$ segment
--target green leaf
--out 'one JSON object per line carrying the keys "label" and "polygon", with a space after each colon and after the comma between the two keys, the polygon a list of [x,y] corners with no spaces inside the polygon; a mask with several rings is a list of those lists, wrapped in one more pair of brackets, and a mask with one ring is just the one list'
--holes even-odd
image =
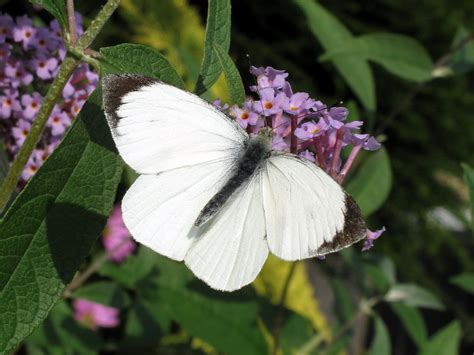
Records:
{"label": "green leaf", "polygon": [[[310,30],[327,52],[343,47],[346,43],[351,41],[354,37],[346,27],[334,16],[318,3],[313,0],[294,0],[304,13],[307,19]],[[339,56],[331,60],[336,68],[364,106],[370,111],[375,111],[376,107],[375,85],[373,75],[370,67],[366,59],[353,56]]]}
{"label": "green leaf", "polygon": [[464,179],[468,187],[469,191],[471,210],[471,230],[474,235],[474,168],[466,164],[461,164],[463,168],[464,172]]}
{"label": "green leaf", "polygon": [[227,53],[230,45],[231,27],[231,5],[230,0],[208,0],[208,13],[204,49],[204,55],[195,89],[195,93],[200,95],[207,91],[218,79],[222,71],[218,56],[215,50],[215,45],[220,46],[223,52]]}
{"label": "green leaf", "polygon": [[438,310],[444,310],[445,308],[441,302],[429,291],[419,286],[412,284],[397,284],[392,286],[384,298],[386,302],[401,302],[407,305],[418,307],[422,307],[427,308]]}
{"label": "green leaf", "polygon": [[139,249],[137,253],[128,257],[123,263],[119,264],[109,261],[104,264],[98,271],[100,275],[109,277],[113,280],[129,288],[135,288],[138,282],[147,276],[151,271],[155,265],[157,256],[157,254],[144,246],[139,246]]}
{"label": "green leaf", "polygon": [[427,340],[427,330],[423,318],[418,309],[406,305],[401,303],[390,303],[393,310],[397,315],[407,332],[420,350],[423,347]]}
{"label": "green leaf", "polygon": [[335,313],[340,324],[342,324],[352,317],[355,311],[352,297],[350,292],[345,285],[339,278],[334,278],[331,283],[334,294],[336,307],[335,308]]}
{"label": "green leaf", "polygon": [[464,74],[470,71],[474,66],[474,40],[471,35],[471,34],[464,26],[460,26],[457,31],[454,38],[453,43],[451,47],[454,51],[458,46],[463,46],[461,50],[456,50],[453,54],[448,64],[451,71],[455,74]]}
{"label": "green leaf", "polygon": [[152,304],[178,323],[191,336],[200,338],[225,354],[262,354],[267,353],[267,346],[263,336],[257,325],[258,307],[254,294],[250,297],[245,297],[245,290],[228,294],[224,294],[210,289],[195,278],[183,264],[164,259],[159,257],[159,274],[154,277],[149,276],[136,288],[142,298],[148,305]]}
{"label": "green leaf", "polygon": [[364,270],[368,276],[374,287],[377,291],[384,292],[388,290],[391,284],[391,283],[387,276],[381,268],[377,265],[366,263],[364,266]]}
{"label": "green leaf", "polygon": [[459,354],[459,347],[461,336],[461,327],[459,321],[454,321],[449,324],[434,334],[429,340],[424,347],[420,354],[421,355],[455,355]]}
{"label": "green leaf", "polygon": [[343,46],[327,52],[319,59],[324,60],[333,60],[339,57],[345,57],[350,56],[367,59],[379,64],[388,71],[402,78],[418,82],[422,82],[432,78],[433,64],[432,60],[429,55],[421,44],[413,38],[399,34],[389,33],[373,33],[364,35],[345,42]]}
{"label": "green leaf", "polygon": [[56,18],[61,26],[64,33],[68,28],[67,24],[66,5],[65,7],[66,1],[64,0],[30,0],[33,4],[41,6],[43,8]]}
{"label": "green leaf", "polygon": [[136,74],[141,74],[152,77],[179,88],[184,88],[184,83],[182,79],[164,56],[153,48],[147,46],[135,44],[121,44],[116,46],[101,48],[100,52],[102,56],[101,63],[106,73],[122,72]]}
{"label": "green leaf", "polygon": [[140,351],[142,353],[152,353],[146,349],[151,349],[159,345],[160,337],[163,332],[159,323],[154,316],[153,312],[147,308],[145,304],[136,302],[133,306],[128,314],[125,330],[125,335],[119,347],[125,350],[130,349],[129,353]]}
{"label": "green leaf", "polygon": [[391,346],[390,337],[388,331],[384,322],[379,316],[374,316],[374,331],[375,335],[370,347],[369,354],[376,355],[391,355]]}
{"label": "green leaf", "polygon": [[243,83],[240,75],[234,63],[226,51],[224,51],[220,45],[216,44],[215,43],[214,48],[215,52],[218,58],[225,76],[226,81],[230,96],[230,103],[233,104],[242,105],[245,100],[245,91]]}
{"label": "green leaf", "polygon": [[450,279],[451,283],[455,285],[472,294],[474,294],[474,273],[462,273]]}
{"label": "green leaf", "polygon": [[392,172],[389,157],[383,146],[379,151],[373,153],[369,151],[367,159],[363,162],[356,175],[349,182],[346,189],[354,198],[360,207],[365,217],[367,217],[381,207],[387,198],[391,189],[392,183]]}
{"label": "green leaf", "polygon": [[282,327],[280,344],[284,354],[295,354],[298,349],[305,345],[305,344],[314,334],[313,326],[309,320],[295,313],[291,313],[284,323]]}
{"label": "green leaf", "polygon": [[38,326],[61,296],[65,287],[70,281],[103,228],[111,210],[120,176],[122,164],[115,151],[114,145],[99,102],[99,95],[95,93],[86,104],[61,144],[48,159],[11,206],[0,224],[0,330],[0,352],[7,352],[15,347]]}
{"label": "green leaf", "polygon": [[108,306],[118,308],[122,308],[127,307],[130,303],[130,298],[125,291],[125,290],[115,283],[108,281],[101,281],[99,282],[91,283],[81,287],[72,294],[72,297],[76,299],[85,299]]}

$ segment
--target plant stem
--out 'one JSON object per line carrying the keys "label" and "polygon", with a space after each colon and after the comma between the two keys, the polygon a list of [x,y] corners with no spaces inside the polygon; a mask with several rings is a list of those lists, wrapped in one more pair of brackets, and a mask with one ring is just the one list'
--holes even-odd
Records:
{"label": "plant stem", "polygon": [[70,37],[69,37],[71,45],[75,45],[76,41],[77,41],[76,24],[75,14],[74,7],[74,0],[67,0],[67,11],[68,19],[69,33]]}
{"label": "plant stem", "polygon": [[91,23],[84,34],[81,37],[77,43],[77,49],[84,50],[89,47],[92,42],[96,37],[104,25],[119,5],[121,0],[109,0],[99,12],[95,18]]}
{"label": "plant stem", "polygon": [[112,249],[99,255],[96,259],[91,262],[87,269],[76,277],[68,284],[63,293],[64,297],[67,298],[71,296],[72,292],[84,284],[95,272],[99,270],[102,265],[118,250],[127,242],[131,239],[130,238],[126,238],[122,241]]}
{"label": "plant stem", "polygon": [[293,262],[291,265],[283,287],[279,303],[278,304],[278,308],[276,317],[274,325],[273,335],[274,341],[272,355],[276,355],[278,351],[279,343],[282,327],[283,321],[283,317],[285,309],[284,307],[289,287],[292,278],[294,274],[295,269],[298,262]]}
{"label": "plant stem", "polygon": [[16,156],[4,180],[0,190],[0,211],[2,211],[8,202],[17,184],[24,167],[27,163],[29,158],[40,138],[44,128],[56,102],[61,95],[63,89],[66,83],[78,64],[78,60],[70,57],[66,57],[61,66],[43,101],[40,109],[32,125],[29,133]]}
{"label": "plant stem", "polygon": [[[4,209],[17,185],[22,172],[38,142],[54,106],[60,97],[64,87],[80,61],[70,56],[66,56],[53,82],[49,88],[42,105],[33,123],[29,133],[14,160],[0,188],[0,213]],[[90,45],[119,4],[121,0],[109,0],[99,12],[96,17],[74,47],[78,50],[82,52]],[[68,10],[70,10],[69,3],[68,4]]]}

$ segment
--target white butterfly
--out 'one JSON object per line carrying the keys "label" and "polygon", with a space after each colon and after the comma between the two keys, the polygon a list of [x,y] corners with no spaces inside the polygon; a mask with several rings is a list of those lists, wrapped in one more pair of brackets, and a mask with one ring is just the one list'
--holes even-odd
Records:
{"label": "white butterfly", "polygon": [[107,119],[118,150],[124,161],[140,174],[123,199],[122,206],[124,222],[134,238],[151,249],[172,259],[185,262],[195,275],[213,288],[228,291],[236,290],[252,282],[257,276],[270,252],[284,260],[298,260],[327,254],[348,246],[364,238],[366,229],[358,207],[353,200],[332,178],[310,161],[288,153],[271,150],[271,131],[265,129],[257,137],[251,137],[232,119],[195,95],[147,77],[136,75],[109,75],[104,80],[104,105]]}

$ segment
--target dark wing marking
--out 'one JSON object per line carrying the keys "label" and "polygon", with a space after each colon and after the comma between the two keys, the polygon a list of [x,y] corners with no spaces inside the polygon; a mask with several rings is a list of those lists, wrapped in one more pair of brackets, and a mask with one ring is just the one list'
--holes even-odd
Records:
{"label": "dark wing marking", "polygon": [[143,87],[152,85],[161,81],[140,75],[132,74],[110,74],[105,76],[102,82],[104,108],[108,122],[111,128],[116,128],[120,119],[117,114],[117,109],[122,103],[122,98],[128,93],[134,91],[138,91]]}

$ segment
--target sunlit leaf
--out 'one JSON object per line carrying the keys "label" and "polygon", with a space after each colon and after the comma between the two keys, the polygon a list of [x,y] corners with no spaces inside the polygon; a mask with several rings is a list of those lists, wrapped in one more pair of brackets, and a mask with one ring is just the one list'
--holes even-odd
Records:
{"label": "sunlit leaf", "polygon": [[[287,295],[285,299],[285,307],[310,320],[315,330],[324,333],[326,337],[329,337],[329,329],[324,316],[320,309],[319,303],[314,296],[314,290],[308,278],[305,267],[304,262],[298,262],[290,283],[288,287]],[[276,304],[280,302],[282,291],[284,287],[285,280],[291,268],[291,262],[284,261],[270,254],[262,270],[252,285],[253,285],[259,295],[269,299],[271,303]]]}

